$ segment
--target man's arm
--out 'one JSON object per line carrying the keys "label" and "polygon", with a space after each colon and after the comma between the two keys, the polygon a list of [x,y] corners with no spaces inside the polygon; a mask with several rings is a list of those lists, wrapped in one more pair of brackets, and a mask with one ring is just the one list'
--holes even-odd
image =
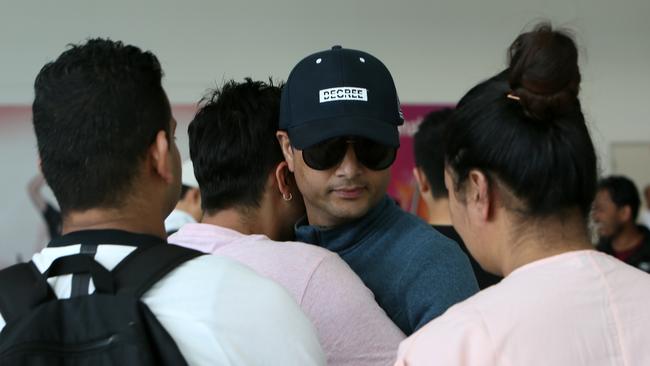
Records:
{"label": "man's arm", "polygon": [[440,235],[436,236],[427,240],[437,240],[431,245],[422,247],[428,249],[412,253],[409,263],[404,270],[399,287],[412,331],[416,331],[433,319],[443,314],[449,307],[470,297],[479,290],[471,265],[467,257],[458,247],[456,243]]}
{"label": "man's arm", "polygon": [[313,273],[302,300],[302,308],[315,325],[328,359],[328,364],[356,366],[373,365],[389,365],[393,363],[398,345],[405,337],[401,330],[392,322],[376,302],[372,293],[346,263],[337,255],[333,253],[324,259]]}

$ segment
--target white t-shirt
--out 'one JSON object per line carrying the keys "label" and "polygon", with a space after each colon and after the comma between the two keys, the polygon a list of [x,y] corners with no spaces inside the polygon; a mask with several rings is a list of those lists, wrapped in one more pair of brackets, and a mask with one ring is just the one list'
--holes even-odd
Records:
{"label": "white t-shirt", "polygon": [[[277,284],[256,274],[251,270],[227,258],[205,255],[188,261],[172,271],[144,294],[142,299],[175,341],[189,365],[325,365],[325,358],[313,327],[287,292]],[[87,244],[108,243],[97,245],[95,259],[110,271],[136,247],[122,244],[138,244],[138,240],[151,240],[150,236],[102,230],[78,232],[75,241]],[[57,257],[80,253],[81,244],[65,245],[66,236],[54,240],[63,246],[45,248],[32,259],[40,271],[44,272]],[[71,275],[52,277],[48,281],[59,298],[68,298],[71,293]],[[89,292],[95,291],[91,280],[89,284]],[[0,317],[0,330],[5,326],[4,320]]]}
{"label": "white t-shirt", "polygon": [[426,325],[401,344],[396,366],[440,365],[471,366],[569,365],[573,366],[650,365],[650,310],[650,279],[649,275],[610,256],[593,250],[582,250],[550,257],[520,267],[499,283],[452,307],[444,314]]}

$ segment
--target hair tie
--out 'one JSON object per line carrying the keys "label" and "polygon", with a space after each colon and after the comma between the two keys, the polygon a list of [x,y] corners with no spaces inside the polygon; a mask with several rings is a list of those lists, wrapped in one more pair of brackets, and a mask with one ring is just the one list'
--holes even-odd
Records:
{"label": "hair tie", "polygon": [[515,95],[511,92],[509,93],[508,93],[506,97],[509,99],[516,100],[514,101],[519,101],[522,99],[519,96]]}

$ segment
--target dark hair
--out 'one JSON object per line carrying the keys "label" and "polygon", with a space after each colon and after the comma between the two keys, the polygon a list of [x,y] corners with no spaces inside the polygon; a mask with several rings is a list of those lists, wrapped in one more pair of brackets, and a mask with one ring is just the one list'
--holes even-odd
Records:
{"label": "dark hair", "polygon": [[463,97],[452,117],[447,136],[446,161],[455,173],[455,184],[458,189],[472,168],[482,170],[490,180],[498,179],[525,205],[516,209],[526,216],[545,217],[578,207],[586,219],[596,192],[597,176],[597,161],[595,151],[577,98],[580,78],[575,43],[566,33],[552,30],[548,24],[541,24],[532,31],[519,36],[509,49],[509,68],[475,87]]}
{"label": "dark hair", "polygon": [[271,80],[267,83],[246,78],[241,84],[231,80],[219,89],[211,91],[201,100],[199,110],[188,128],[190,149],[190,155],[194,165],[195,174],[200,187],[203,209],[209,213],[232,207],[259,207],[269,172],[284,158],[275,134],[278,129],[281,88],[272,84]]}
{"label": "dark hair", "polygon": [[598,190],[606,190],[609,194],[611,199],[617,207],[621,208],[625,206],[630,206],[633,221],[635,221],[637,217],[640,205],[640,196],[636,186],[633,181],[626,177],[613,175],[602,179],[598,184]]}
{"label": "dark hair", "polygon": [[161,83],[163,73],[156,57],[151,52],[142,52],[139,48],[106,39],[91,39],[81,45],[72,45],[54,61],[47,64],[40,70],[35,82],[35,99],[33,105],[33,121],[44,176],[56,197],[63,212],[71,210],[83,210],[95,207],[117,207],[121,205],[132,184],[147,150],[161,129],[169,133],[171,113],[169,104]]}
{"label": "dark hair", "polygon": [[434,111],[425,116],[414,136],[414,149],[415,165],[422,169],[432,189],[432,194],[434,198],[443,198],[448,196],[448,192],[445,186],[444,177],[444,167],[445,163],[444,152],[444,145],[445,137],[444,132],[449,119],[453,111],[450,107],[445,109]]}

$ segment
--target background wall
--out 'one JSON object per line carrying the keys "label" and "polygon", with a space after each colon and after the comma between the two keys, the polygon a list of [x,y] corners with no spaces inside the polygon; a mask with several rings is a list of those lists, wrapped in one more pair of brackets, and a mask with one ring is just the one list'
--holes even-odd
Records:
{"label": "background wall", "polygon": [[[650,0],[623,0],[616,2],[597,0],[392,1],[388,0],[268,1],[135,1],[115,0],[108,2],[77,0],[51,2],[26,0],[18,1],[0,0],[0,106],[28,106],[33,98],[32,83],[41,66],[62,52],[67,43],[79,42],[90,36],[109,36],[155,51],[166,71],[165,86],[173,104],[194,104],[205,90],[226,79],[244,77],[285,79],[293,65],[306,55],[338,44],[367,51],[379,57],[392,72],[402,101],[413,103],[454,103],[468,88],[505,66],[505,50],[518,33],[538,20],[546,19],[574,30],[582,52],[583,89],[582,100],[600,156],[604,173],[610,170],[609,146],[613,142],[650,141],[650,40]],[[26,257],[44,242],[40,219],[29,203],[25,191],[26,182],[36,171],[36,151],[29,118],[17,113],[3,113],[0,119],[0,164],[3,174],[0,184],[0,265],[12,262],[18,253]],[[186,107],[177,117],[183,129],[191,115]],[[183,157],[188,155],[185,135],[180,140]]]}

